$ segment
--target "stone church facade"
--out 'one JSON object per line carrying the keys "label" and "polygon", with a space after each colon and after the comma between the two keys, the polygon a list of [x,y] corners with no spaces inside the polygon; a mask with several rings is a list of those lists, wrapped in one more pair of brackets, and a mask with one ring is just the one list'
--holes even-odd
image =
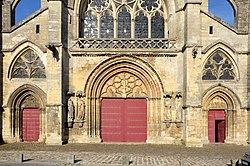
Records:
{"label": "stone church facade", "polygon": [[3,141],[7,143],[20,142],[44,142],[48,144],[77,143],[122,142],[141,142],[163,144],[184,144],[188,146],[199,146],[210,143],[223,143],[246,144],[250,141],[249,82],[250,4],[249,0],[229,0],[235,11],[235,27],[231,26],[209,12],[207,0],[74,0],[41,0],[41,8],[27,18],[17,24],[13,23],[14,8],[20,0],[2,0],[2,22],[0,67],[1,77],[0,81],[1,131]]}

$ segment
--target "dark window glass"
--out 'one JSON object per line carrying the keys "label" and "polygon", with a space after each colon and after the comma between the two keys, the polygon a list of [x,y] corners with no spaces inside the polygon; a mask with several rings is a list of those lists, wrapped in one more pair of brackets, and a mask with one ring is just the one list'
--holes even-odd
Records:
{"label": "dark window glass", "polygon": [[232,62],[228,59],[228,57],[223,54],[219,52],[217,52],[217,53],[210,57],[206,63],[204,68],[203,71],[203,75],[202,79],[205,80],[234,80],[235,78],[235,74]]}
{"label": "dark window glass", "polygon": [[127,11],[126,7],[123,7],[121,11],[119,12],[118,17],[118,38],[131,38],[131,16],[129,12]]}
{"label": "dark window glass", "polygon": [[138,38],[148,38],[148,18],[141,12],[137,17],[136,15],[135,22],[135,37]]}
{"label": "dark window glass", "polygon": [[95,13],[87,13],[87,14],[84,19],[84,38],[96,38],[98,37],[98,33],[97,18],[94,14]]}
{"label": "dark window glass", "polygon": [[46,78],[45,67],[43,63],[37,54],[33,51],[29,50],[23,55],[18,58],[14,65],[12,73],[12,77],[15,78]]}
{"label": "dark window glass", "polygon": [[114,36],[114,20],[112,16],[107,12],[105,12],[105,13],[101,18],[101,38],[113,38]]}
{"label": "dark window glass", "polygon": [[155,15],[155,16],[152,17],[152,23],[151,27],[152,25],[151,37],[154,38],[164,38],[164,19],[160,14],[158,11]]}

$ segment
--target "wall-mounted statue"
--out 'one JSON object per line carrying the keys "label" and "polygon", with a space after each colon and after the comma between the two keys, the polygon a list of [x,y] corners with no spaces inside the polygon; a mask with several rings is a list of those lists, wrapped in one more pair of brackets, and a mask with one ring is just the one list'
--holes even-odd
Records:
{"label": "wall-mounted statue", "polygon": [[68,101],[68,127],[73,127],[73,124],[75,116],[74,104],[72,100],[69,98]]}
{"label": "wall-mounted statue", "polygon": [[163,97],[164,97],[164,107],[163,118],[163,122],[164,124],[165,122],[168,129],[171,125],[171,123],[176,123],[177,128],[178,127],[181,125],[178,123],[182,123],[182,102],[183,104],[182,99],[183,101],[182,93],[180,92],[176,92],[168,91],[170,92],[166,92]]}
{"label": "wall-mounted statue", "polygon": [[171,121],[172,119],[172,110],[173,106],[172,108],[173,97],[173,93],[171,90],[170,92],[166,92],[164,95],[164,112],[163,114],[164,118],[163,116],[164,121]]}
{"label": "wall-mounted statue", "polygon": [[86,105],[83,99],[82,98],[79,102],[78,107],[78,113],[77,120],[79,123],[79,127],[83,127],[83,123],[85,119],[86,107]]}
{"label": "wall-mounted statue", "polygon": [[175,121],[178,122],[182,122],[182,103],[183,99],[182,94],[181,92],[177,92],[175,98],[175,116],[176,114]]}

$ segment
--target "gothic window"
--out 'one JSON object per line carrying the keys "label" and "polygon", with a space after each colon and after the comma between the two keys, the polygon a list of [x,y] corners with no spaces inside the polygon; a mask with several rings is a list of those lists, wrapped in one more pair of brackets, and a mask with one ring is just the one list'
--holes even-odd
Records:
{"label": "gothic window", "polygon": [[105,12],[103,16],[101,18],[101,38],[113,38],[114,36],[114,29],[113,24],[114,26],[114,20],[112,16],[109,12]]}
{"label": "gothic window", "polygon": [[236,76],[234,67],[232,63],[228,57],[222,53],[221,52],[217,52],[209,58],[206,63],[203,70],[203,74],[202,79],[205,80],[234,80]]}
{"label": "gothic window", "polygon": [[166,28],[165,19],[166,21],[167,17],[163,0],[89,0],[85,10],[84,7],[82,10],[80,26],[80,37],[89,38],[163,38],[167,35],[165,34]]}
{"label": "gothic window", "polygon": [[164,38],[164,19],[158,11],[152,18],[151,20],[152,20],[151,26],[152,24],[152,30],[151,35],[152,33],[152,38]]}
{"label": "gothic window", "polygon": [[16,17],[12,20],[15,21],[15,25],[16,24],[29,16],[37,10],[41,8],[41,0],[32,0],[32,3],[30,3],[30,0],[21,0],[15,5],[14,9],[14,13],[13,16]]}
{"label": "gothic window", "polygon": [[127,10],[126,7],[123,7],[121,11],[119,12],[118,17],[118,37],[121,38],[131,38],[131,18],[130,14]]}
{"label": "gothic window", "polygon": [[31,50],[27,51],[23,54],[23,55],[18,58],[13,67],[12,74],[12,78],[46,78],[45,69],[45,67],[42,61],[38,55],[35,52]]}
{"label": "gothic window", "polygon": [[84,19],[84,38],[96,38],[98,37],[98,33],[97,18],[94,13],[90,12],[88,13],[86,13],[86,15]]}
{"label": "gothic window", "polygon": [[141,12],[140,13],[137,17],[136,15],[135,22],[135,37],[138,38],[148,38],[148,18],[143,14],[145,13]]}

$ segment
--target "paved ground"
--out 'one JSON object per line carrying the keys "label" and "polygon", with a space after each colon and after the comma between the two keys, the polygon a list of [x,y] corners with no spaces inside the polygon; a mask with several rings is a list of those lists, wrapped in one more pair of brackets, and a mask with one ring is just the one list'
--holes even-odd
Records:
{"label": "paved ground", "polygon": [[[165,145],[139,144],[70,144],[59,146],[50,146],[42,144],[22,143],[15,144],[6,144],[0,145],[0,166],[12,166],[16,165],[25,166],[57,166],[70,165],[66,163],[72,155],[75,155],[75,165],[97,166],[95,165],[105,166],[110,165],[114,166],[123,165],[138,165],[145,166],[143,165],[166,166],[178,166],[182,165],[189,166],[223,166],[230,165],[230,160],[235,161],[243,156],[245,152],[250,151],[250,146],[241,146],[225,144],[216,144],[206,145],[202,148],[188,148],[183,146]],[[21,153],[24,155],[24,162],[21,164],[16,162]]]}

